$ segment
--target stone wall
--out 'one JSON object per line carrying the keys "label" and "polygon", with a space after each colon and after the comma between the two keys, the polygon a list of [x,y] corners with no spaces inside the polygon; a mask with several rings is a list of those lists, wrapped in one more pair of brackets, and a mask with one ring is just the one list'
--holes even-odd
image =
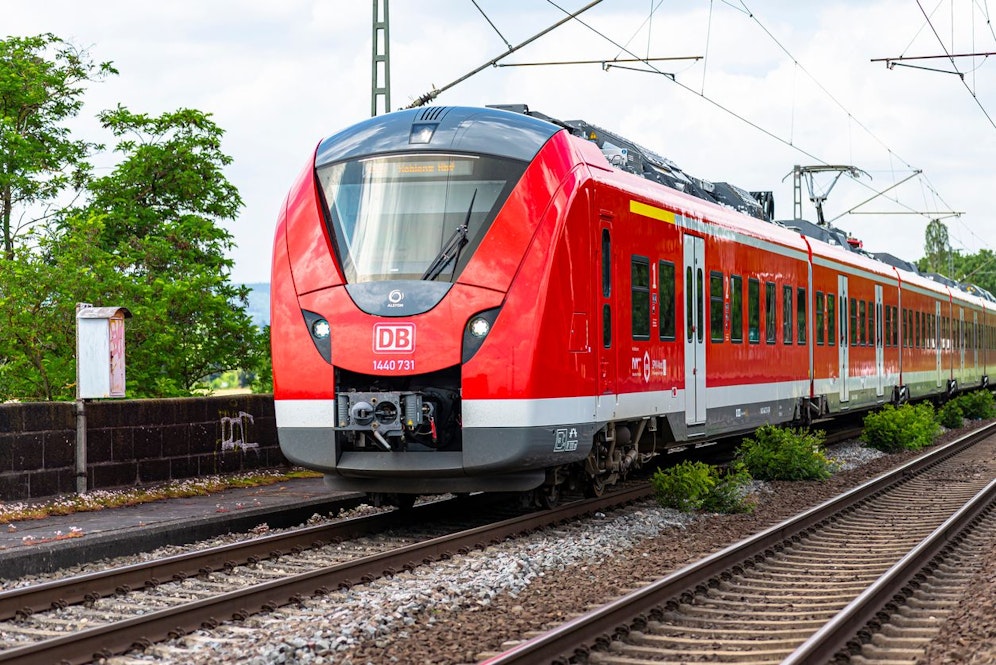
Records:
{"label": "stone wall", "polygon": [[[286,465],[277,443],[272,395],[239,395],[199,398],[87,401],[85,405],[87,424],[87,478],[89,489],[104,489]],[[76,492],[76,416],[73,402],[0,404],[0,500],[21,500]]]}

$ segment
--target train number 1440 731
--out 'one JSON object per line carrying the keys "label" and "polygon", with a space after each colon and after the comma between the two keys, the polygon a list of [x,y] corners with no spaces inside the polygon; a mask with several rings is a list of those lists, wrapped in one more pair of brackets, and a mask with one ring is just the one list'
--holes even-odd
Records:
{"label": "train number 1440 731", "polygon": [[415,361],[411,359],[393,359],[389,360],[379,359],[372,362],[374,371],[415,371]]}

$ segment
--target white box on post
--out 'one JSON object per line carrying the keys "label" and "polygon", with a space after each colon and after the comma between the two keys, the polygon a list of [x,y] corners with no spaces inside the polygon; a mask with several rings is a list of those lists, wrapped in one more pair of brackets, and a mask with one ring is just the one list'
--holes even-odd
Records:
{"label": "white box on post", "polygon": [[77,399],[125,397],[125,319],[132,316],[128,309],[123,307],[95,307],[82,303],[77,306]]}

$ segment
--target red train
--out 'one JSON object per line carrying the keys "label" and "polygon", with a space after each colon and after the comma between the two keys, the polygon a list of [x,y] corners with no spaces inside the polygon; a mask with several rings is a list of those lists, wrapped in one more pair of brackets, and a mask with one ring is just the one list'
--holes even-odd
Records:
{"label": "red train", "polygon": [[330,488],[396,494],[532,490],[551,501],[568,482],[595,494],[666,448],[747,431],[766,423],[804,422],[883,404],[987,385],[996,322],[993,301],[915,273],[912,267],[884,255],[891,264],[857,250],[836,230],[799,221],[771,222],[771,197],[689,177],[671,162],[623,138],[580,121],[560,122],[524,108],[429,107],[371,118],[321,141],[287,197],[276,231],[271,290],[272,351],[277,424],[282,451],[292,462],[323,472]]}

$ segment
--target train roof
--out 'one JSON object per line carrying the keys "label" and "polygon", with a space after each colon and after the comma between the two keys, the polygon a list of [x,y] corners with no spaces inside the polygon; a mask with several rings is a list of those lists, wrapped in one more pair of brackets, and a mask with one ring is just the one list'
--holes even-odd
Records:
{"label": "train roof", "polygon": [[864,257],[870,262],[858,261],[870,269],[873,261],[879,266],[874,272],[889,272],[889,267],[904,272],[902,279],[909,283],[917,283],[929,289],[931,282],[989,303],[996,303],[996,296],[976,285],[959,282],[935,273],[923,275],[914,263],[884,252],[872,253],[864,250],[861,242],[844,231],[831,225],[821,225],[803,219],[773,220],[774,203],[771,191],[750,192],[729,183],[708,181],[686,173],[673,161],[620,135],[582,120],[560,120],[530,109],[524,104],[488,106],[492,108],[508,111],[543,120],[566,129],[573,134],[597,144],[609,165],[703,200],[736,210],[751,217],[783,227],[832,247],[838,247],[851,254]]}

